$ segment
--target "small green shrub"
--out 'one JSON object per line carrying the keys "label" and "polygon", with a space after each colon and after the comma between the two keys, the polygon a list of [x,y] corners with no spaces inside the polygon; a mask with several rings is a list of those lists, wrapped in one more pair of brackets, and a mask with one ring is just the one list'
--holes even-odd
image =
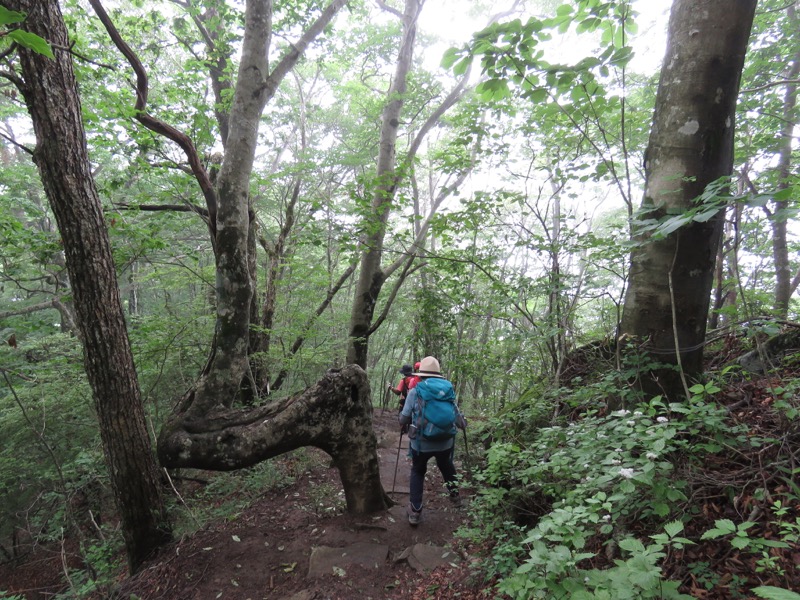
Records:
{"label": "small green shrub", "polygon": [[[744,429],[729,424],[726,410],[711,399],[720,390],[713,382],[691,387],[692,396],[684,402],[667,403],[660,397],[633,405],[634,393],[615,393],[611,376],[594,385],[570,393],[570,398],[559,398],[560,402],[585,408],[580,420],[532,429],[513,426],[514,420],[525,421],[528,412],[523,408],[494,422],[497,433],[485,456],[485,467],[476,477],[484,486],[472,509],[482,527],[461,532],[475,541],[496,539],[487,567],[501,575],[498,591],[512,598],[680,598],[678,583],[663,580],[660,564],[669,548],[679,548],[692,542],[678,535],[692,515],[688,501],[688,484],[675,476],[674,462],[697,463],[729,446],[750,443]],[[606,414],[594,408],[593,393],[632,406]],[[664,530],[644,544],[633,532]],[[542,413],[540,405],[532,403],[533,418]]]}

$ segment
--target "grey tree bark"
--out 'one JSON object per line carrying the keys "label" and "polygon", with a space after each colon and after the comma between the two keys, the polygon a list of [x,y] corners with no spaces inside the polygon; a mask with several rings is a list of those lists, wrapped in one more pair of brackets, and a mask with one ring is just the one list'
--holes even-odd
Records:
{"label": "grey tree bark", "polygon": [[57,0],[10,0],[4,4],[7,8],[27,13],[25,28],[50,42],[54,50],[55,61],[20,47],[18,51],[20,76],[7,74],[22,92],[33,123],[37,141],[34,158],[61,233],[72,290],[77,321],[84,347],[85,368],[93,393],[104,453],[119,514],[131,572],[137,571],[145,559],[172,537],[160,488],[158,470],[147,429],[134,362],[128,338],[113,259],[100,201],[91,171],[77,85],[69,52],[70,43]]}
{"label": "grey tree bark", "polygon": [[[735,111],[742,68],[757,0],[675,0],[669,23],[668,44],[659,82],[654,118],[645,162],[646,186],[641,208],[649,219],[684,213],[710,183],[732,172]],[[630,285],[625,298],[621,332],[646,343],[645,351],[660,362],[681,366],[689,377],[700,375],[703,368],[703,349],[714,268],[724,215],[721,211],[706,222],[693,222],[663,239],[653,239],[639,228],[634,228],[634,237],[638,244],[632,252]],[[682,394],[682,382],[674,368],[656,369],[642,378],[645,391],[676,397]]]}
{"label": "grey tree bark", "polygon": [[403,25],[403,36],[391,85],[382,117],[375,187],[372,200],[370,220],[364,241],[359,274],[351,314],[347,362],[366,368],[369,332],[378,297],[386,278],[381,266],[384,241],[387,224],[398,181],[396,170],[396,145],[408,74],[411,70],[417,19],[422,7],[422,0],[406,0],[404,11],[401,16]]}

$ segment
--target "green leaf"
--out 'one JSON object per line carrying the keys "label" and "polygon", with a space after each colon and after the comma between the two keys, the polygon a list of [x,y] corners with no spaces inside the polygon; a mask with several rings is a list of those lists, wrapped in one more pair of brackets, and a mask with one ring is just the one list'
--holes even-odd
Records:
{"label": "green leaf", "polygon": [[440,64],[442,68],[447,69],[451,68],[459,58],[459,54],[460,50],[456,48],[451,47],[444,52],[442,59]]}
{"label": "green leaf", "polygon": [[577,25],[576,30],[579,33],[586,31],[587,32],[592,32],[596,30],[602,21],[596,17],[588,17],[582,21]]}
{"label": "green leaf", "polygon": [[765,598],[768,600],[800,600],[800,594],[785,589],[772,586],[761,586],[752,589],[753,593],[760,597]]}
{"label": "green leaf", "polygon": [[680,521],[675,521],[667,523],[664,527],[666,533],[671,537],[673,537],[684,530],[684,524]]}
{"label": "green leaf", "polygon": [[540,103],[546,101],[548,94],[547,90],[543,88],[539,88],[532,90],[528,96],[532,103]]}
{"label": "green leaf", "polygon": [[577,103],[585,99],[588,96],[582,86],[576,86],[571,89],[570,96],[573,101]]}
{"label": "green leaf", "polygon": [[499,79],[495,78],[484,81],[476,86],[476,91],[484,101],[500,100],[509,96],[510,94],[507,81],[503,79]]}
{"label": "green leaf", "polygon": [[685,215],[679,215],[668,219],[659,226],[657,231],[660,236],[666,236],[687,224],[689,221]]}
{"label": "green leaf", "polygon": [[758,545],[775,548],[787,548],[792,547],[787,543],[782,541],[765,539],[760,537],[757,541]]}
{"label": "green leaf", "polygon": [[639,553],[644,552],[644,546],[638,539],[634,538],[625,538],[619,542],[619,547],[624,550],[634,553]]}
{"label": "green leaf", "polygon": [[740,550],[746,548],[750,543],[749,538],[745,537],[734,537],[731,541],[731,545],[735,548]]}
{"label": "green leaf", "polygon": [[729,519],[720,519],[715,521],[715,527],[728,532],[726,533],[731,533],[735,532],[737,528],[733,521]]}
{"label": "green leaf", "polygon": [[656,515],[663,517],[670,513],[670,508],[668,504],[661,502],[655,502],[653,505],[653,509]]}
{"label": "green leaf", "polygon": [[772,195],[773,199],[777,201],[782,201],[791,199],[795,192],[794,187],[790,186],[776,192]]}
{"label": "green leaf", "polygon": [[718,207],[713,207],[694,216],[693,221],[698,222],[706,222],[719,213],[722,209]]}
{"label": "green leaf", "polygon": [[459,76],[464,75],[472,63],[472,56],[467,56],[462,59],[453,67],[453,71],[454,75]]}
{"label": "green leaf", "polygon": [[14,23],[18,23],[24,21],[26,14],[15,11],[10,10],[0,5],[0,25],[6,25]]}
{"label": "green leaf", "polygon": [[47,57],[53,59],[55,58],[49,44],[41,37],[32,33],[20,30],[16,30],[9,33],[8,37],[12,39],[22,46],[34,51]]}

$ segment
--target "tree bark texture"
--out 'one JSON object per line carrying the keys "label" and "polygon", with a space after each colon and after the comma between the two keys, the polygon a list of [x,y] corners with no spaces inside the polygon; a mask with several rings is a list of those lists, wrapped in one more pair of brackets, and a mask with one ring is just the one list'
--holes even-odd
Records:
{"label": "tree bark texture", "polygon": [[405,97],[408,75],[411,70],[417,20],[422,7],[422,0],[406,0],[403,16],[403,35],[393,78],[382,117],[375,186],[372,202],[372,211],[367,218],[366,235],[364,242],[359,275],[352,307],[347,360],[348,364],[357,364],[363,368],[367,368],[368,341],[376,304],[385,279],[381,266],[382,254],[388,219],[398,183],[396,168],[396,147],[401,113]]}
{"label": "tree bark texture", "polygon": [[194,417],[208,412],[220,404],[231,406],[241,390],[241,383],[246,376],[252,378],[248,358],[252,305],[254,301],[254,282],[256,241],[250,204],[250,182],[258,139],[258,125],[265,106],[275,93],[279,84],[294,66],[308,46],[326,27],[345,4],[345,0],[333,0],[281,58],[271,72],[268,58],[272,28],[272,2],[268,0],[247,0],[245,12],[245,25],[241,58],[228,126],[225,152],[217,179],[218,209],[216,215],[216,274],[217,318],[212,356],[186,408]]}
{"label": "tree bark texture", "polygon": [[[732,173],[734,117],[742,69],[757,0],[675,0],[669,23],[668,44],[660,78],[653,123],[645,161],[646,186],[642,207],[649,219],[685,213],[710,183]],[[677,364],[677,351],[685,373],[690,376],[700,375],[703,367],[703,350],[715,261],[725,213],[721,211],[705,223],[694,222],[662,239],[651,239],[649,234],[633,233],[638,244],[632,252],[630,285],[625,300],[621,331],[647,343],[647,351],[659,362]],[[642,380],[645,390],[674,397],[682,394],[682,385],[675,369],[661,369]]]}
{"label": "tree bark texture", "polygon": [[23,80],[21,87],[33,124],[37,141],[34,158],[61,234],[71,283],[78,326],[84,345],[85,368],[93,393],[105,458],[121,520],[130,570],[135,573],[144,560],[171,537],[158,480],[158,471],[147,430],[135,368],[128,338],[112,255],[99,197],[92,178],[77,86],[69,53],[69,40],[57,0],[11,0],[5,3],[7,8],[27,13],[26,28],[51,43],[56,59],[52,60],[28,50],[19,48],[18,54]]}
{"label": "tree bark texture", "polygon": [[225,153],[217,180],[218,203],[216,237],[216,261],[217,316],[214,355],[197,388],[194,401],[189,410],[195,414],[202,414],[221,402],[228,405],[233,403],[243,379],[248,371],[248,348],[251,304],[253,287],[250,274],[249,229],[249,187],[258,138],[258,123],[268,98],[268,51],[271,32],[272,3],[251,0],[246,3],[245,26],[241,60],[231,112]]}
{"label": "tree bark texture", "polygon": [[201,419],[175,418],[162,429],[158,443],[160,463],[171,468],[196,468],[226,471],[246,467],[301,447],[314,446],[328,453],[339,471],[344,489],[348,511],[355,513],[367,513],[387,509],[392,503],[381,486],[377,453],[377,443],[372,424],[371,393],[367,375],[359,366],[350,365],[341,370],[331,370],[314,386],[294,396],[254,409],[221,409]]}

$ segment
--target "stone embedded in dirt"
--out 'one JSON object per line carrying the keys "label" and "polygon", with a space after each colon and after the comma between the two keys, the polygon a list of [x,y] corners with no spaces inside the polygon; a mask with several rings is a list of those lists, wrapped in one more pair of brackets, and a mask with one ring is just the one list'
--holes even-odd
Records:
{"label": "stone embedded in dirt", "polygon": [[458,556],[450,549],[446,547],[436,546],[425,544],[417,544],[408,548],[395,559],[395,562],[406,560],[410,566],[418,572],[430,571],[442,565],[456,563],[458,562]]}
{"label": "stone embedded in dirt", "polygon": [[354,527],[357,530],[369,530],[388,531],[388,526],[380,524],[362,523],[356,523]]}
{"label": "stone embedded in dirt", "polygon": [[314,600],[317,596],[317,592],[310,590],[305,590],[295,593],[288,597],[284,598],[284,600]]}
{"label": "stone embedded in dirt", "polygon": [[356,564],[368,568],[378,568],[384,565],[389,553],[389,545],[360,542],[344,548],[336,548],[321,546],[313,548],[309,561],[309,568],[307,576],[308,578],[324,575],[346,573],[346,568],[350,565]]}

